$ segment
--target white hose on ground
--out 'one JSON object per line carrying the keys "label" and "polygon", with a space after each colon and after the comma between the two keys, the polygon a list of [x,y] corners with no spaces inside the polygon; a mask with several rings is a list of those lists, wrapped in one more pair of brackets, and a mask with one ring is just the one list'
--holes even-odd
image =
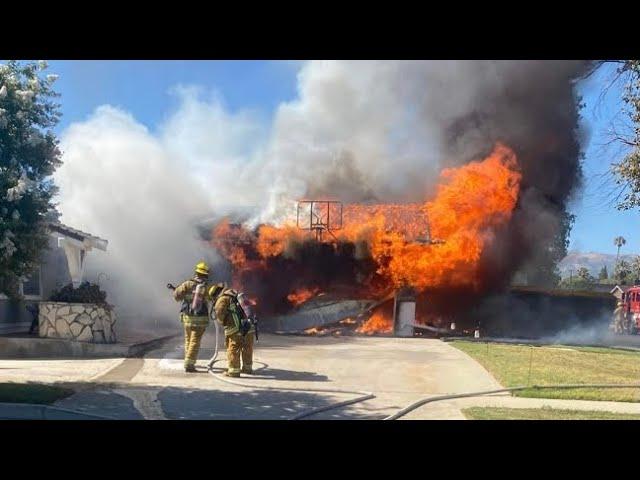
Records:
{"label": "white hose on ground", "polygon": [[[290,418],[290,420],[296,420],[308,417],[318,413],[345,406],[371,399],[376,397],[373,393],[369,392],[356,391],[339,389],[324,389],[306,388],[284,387],[273,387],[250,384],[243,383],[225,378],[213,372],[213,365],[218,361],[219,327],[218,322],[214,320],[215,330],[216,330],[215,339],[215,346],[214,353],[207,365],[209,373],[218,380],[233,385],[248,388],[275,391],[297,391],[302,392],[325,393],[352,394],[361,395],[356,398],[348,400],[333,403],[297,414]],[[267,368],[267,365],[261,362],[263,366],[259,370]]]}
{"label": "white hose on ground", "polygon": [[218,323],[215,318],[213,321],[215,328],[215,346],[214,353],[209,362],[207,365],[209,372],[212,368],[214,363],[216,362],[218,354],[219,344],[219,327]]}
{"label": "white hose on ground", "polygon": [[[210,374],[218,380],[229,384],[242,387],[275,391],[295,391],[321,393],[355,394],[360,396],[356,398],[331,404],[296,414],[289,420],[295,420],[305,418],[326,411],[375,398],[372,392],[353,391],[338,389],[324,389],[285,387],[273,387],[247,384],[227,379],[214,373],[212,369],[214,364],[218,361],[219,345],[219,323],[214,319],[215,331],[215,346],[214,353],[207,366]],[[640,388],[640,384],[562,384],[558,385],[543,385],[521,386],[492,390],[427,397],[415,402],[393,414],[383,420],[395,420],[428,403],[453,399],[488,395],[500,393],[519,391],[527,389],[570,389],[593,388]],[[263,366],[258,370],[267,368],[267,365],[261,362]]]}
{"label": "white hose on ground", "polygon": [[387,417],[383,420],[395,420],[404,416],[410,412],[428,403],[453,399],[488,395],[498,393],[511,392],[529,389],[569,389],[592,388],[640,388],[640,384],[560,384],[558,385],[543,385],[521,386],[493,390],[436,396],[424,398],[411,404],[410,405]]}

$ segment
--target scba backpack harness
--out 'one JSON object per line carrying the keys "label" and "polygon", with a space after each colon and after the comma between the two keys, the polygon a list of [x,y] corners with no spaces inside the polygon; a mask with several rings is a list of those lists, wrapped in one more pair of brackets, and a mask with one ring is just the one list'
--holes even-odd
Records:
{"label": "scba backpack harness", "polygon": [[250,306],[243,293],[239,293],[233,290],[223,292],[222,296],[226,296],[230,299],[229,310],[235,326],[242,335],[245,336],[255,327],[256,340],[258,338],[257,329],[257,321],[254,315],[252,314]]}
{"label": "scba backpack harness", "polygon": [[191,293],[186,296],[183,302],[181,312],[189,316],[198,317],[208,317],[209,313],[207,304],[205,300],[206,284],[203,282],[197,282]]}

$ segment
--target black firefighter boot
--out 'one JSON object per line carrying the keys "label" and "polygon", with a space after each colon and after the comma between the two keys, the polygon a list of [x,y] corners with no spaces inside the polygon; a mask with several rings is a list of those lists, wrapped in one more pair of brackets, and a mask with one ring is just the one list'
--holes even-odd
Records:
{"label": "black firefighter boot", "polygon": [[185,368],[185,372],[189,373],[193,373],[197,371],[196,370],[195,365],[186,365]]}

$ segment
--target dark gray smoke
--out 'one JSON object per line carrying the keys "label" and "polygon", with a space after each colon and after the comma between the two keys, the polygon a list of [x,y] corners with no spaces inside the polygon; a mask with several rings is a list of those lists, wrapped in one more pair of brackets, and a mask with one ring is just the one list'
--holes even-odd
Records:
{"label": "dark gray smoke", "polygon": [[447,158],[456,164],[489,151],[496,141],[502,141],[515,150],[523,173],[520,200],[510,225],[486,255],[487,274],[504,278],[520,267],[530,283],[543,284],[553,283],[556,263],[566,255],[565,240],[568,234],[567,204],[581,183],[580,148],[582,134],[578,126],[578,105],[574,85],[589,67],[589,63],[580,61],[504,61],[500,62],[469,62],[467,74],[479,80],[473,109],[453,121],[446,130]]}
{"label": "dark gray smoke", "polygon": [[580,184],[580,133],[578,129],[578,104],[573,84],[590,67],[587,61],[355,61],[351,62],[311,62],[304,67],[299,76],[300,98],[281,107],[274,121],[273,136],[259,175],[268,179],[269,204],[257,221],[280,221],[288,215],[294,199],[305,196],[329,196],[347,201],[370,202],[388,202],[425,201],[432,193],[442,167],[463,164],[486,155],[499,140],[516,151],[523,174],[521,197],[512,221],[485,255],[485,276],[496,286],[505,285],[519,268],[524,270],[530,282],[544,284],[553,283],[555,265],[565,254],[564,240],[567,232],[567,202]]}

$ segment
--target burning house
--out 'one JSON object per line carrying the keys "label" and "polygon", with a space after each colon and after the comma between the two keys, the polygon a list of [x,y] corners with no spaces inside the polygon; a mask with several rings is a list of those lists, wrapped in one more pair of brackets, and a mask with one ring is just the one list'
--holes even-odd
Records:
{"label": "burning house", "polygon": [[322,178],[306,178],[306,199],[299,203],[296,213],[289,218],[243,224],[223,220],[211,229],[210,243],[230,265],[233,285],[252,296],[266,315],[280,315],[321,294],[352,299],[369,299],[379,307],[367,310],[367,318],[342,318],[343,324],[355,326],[355,332],[410,335],[411,321],[441,331],[456,322],[459,328],[473,330],[479,322],[489,326],[497,304],[494,297],[506,294],[513,276],[525,276],[530,284],[547,284],[557,261],[564,256],[564,240],[568,232],[567,204],[580,182],[578,106],[573,82],[589,68],[585,62],[532,62],[464,62],[464,69],[475,74],[477,79],[464,84],[466,102],[438,103],[439,111],[425,111],[425,123],[439,117],[443,157],[438,175],[425,177],[422,194],[415,188],[415,179],[406,179],[406,195],[402,202],[364,186],[364,173],[356,169],[353,157],[346,157]]}
{"label": "burning house", "polygon": [[[61,169],[62,207],[71,222],[106,234],[111,241],[109,262],[96,258],[95,269],[109,271],[108,296],[133,312],[143,304],[146,315],[171,317],[176,307],[164,290],[167,281],[185,277],[200,258],[214,265],[215,277],[227,280],[256,300],[263,319],[303,310],[308,304],[344,300],[382,305],[363,314],[341,318],[361,334],[393,333],[394,295],[405,288],[415,289],[415,322],[435,328],[474,329],[479,321],[486,329],[495,316],[509,317],[509,303],[495,300],[507,293],[516,273],[531,286],[551,286],[555,263],[565,255],[565,242],[571,222],[567,207],[581,180],[579,106],[574,84],[590,69],[587,61],[311,61],[300,67],[295,98],[279,103],[263,136],[246,129],[229,152],[220,150],[218,138],[212,135],[211,110],[201,98],[190,99],[158,138],[120,112],[105,110],[71,134]],[[206,214],[222,215],[222,207],[257,207],[244,218],[217,220],[197,236],[193,225]],[[98,180],[92,189],[82,189],[72,180],[78,174]],[[296,201],[320,201],[329,207],[301,205],[297,219]],[[256,141],[251,149],[234,147]],[[124,185],[114,193],[112,184]],[[297,220],[310,218],[307,226]]]}
{"label": "burning house", "polygon": [[[263,225],[252,231],[239,225],[223,221],[214,228],[211,242],[232,264],[234,286],[250,291],[261,306],[277,313],[298,305],[319,293],[349,286],[351,297],[377,299],[384,298],[409,288],[436,297],[453,290],[466,292],[470,296],[482,295],[486,286],[482,283],[481,257],[487,243],[491,242],[497,231],[509,222],[518,197],[521,175],[515,154],[506,146],[499,144],[488,157],[457,168],[445,169],[434,199],[421,204],[342,204],[335,201],[303,201],[298,205],[296,222],[279,226]],[[391,316],[381,308],[373,312],[369,319],[357,329],[358,333],[396,332],[407,337],[414,319],[425,324],[429,320],[442,322],[438,311],[416,311],[416,302],[401,302],[404,296],[396,296],[395,318],[403,319],[400,326],[393,327]]]}

